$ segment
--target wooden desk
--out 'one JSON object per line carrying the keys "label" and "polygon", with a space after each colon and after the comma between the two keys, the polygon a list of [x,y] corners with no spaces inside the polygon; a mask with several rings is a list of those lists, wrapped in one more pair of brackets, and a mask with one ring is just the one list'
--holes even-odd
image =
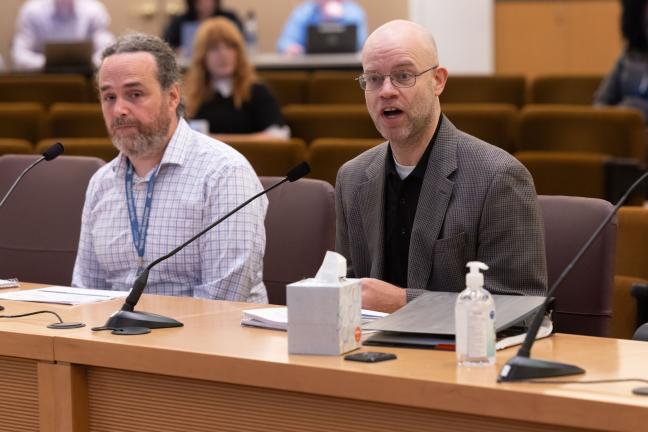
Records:
{"label": "wooden desk", "polygon": [[[454,352],[382,348],[397,354],[399,360],[375,364],[347,362],[340,356],[308,356],[288,355],[286,333],[239,326],[241,311],[251,305],[182,298],[143,296],[140,309],[174,317],[185,323],[184,328],[162,329],[140,336],[115,336],[106,332],[92,333],[90,327],[104,323],[108,315],[120,306],[120,301],[75,307],[56,306],[66,320],[85,320],[88,328],[58,331],[43,328],[51,319],[45,315],[0,323],[0,354],[8,356],[0,361],[3,377],[10,367],[1,362],[30,362],[38,369],[40,431],[199,431],[203,430],[360,431],[439,431],[642,430],[648,422],[648,398],[631,395],[631,389],[639,383],[580,385],[496,384],[496,376],[502,364],[516,352],[513,348],[498,353],[496,368],[462,369],[455,366]],[[533,356],[576,364],[586,369],[588,374],[574,379],[600,379],[638,377],[648,379],[648,343],[560,334],[536,343]],[[31,304],[2,302],[10,313],[38,308]],[[26,349],[27,341],[40,343],[39,349]],[[13,340],[21,349],[8,347]],[[15,410],[30,404],[22,401]]]}

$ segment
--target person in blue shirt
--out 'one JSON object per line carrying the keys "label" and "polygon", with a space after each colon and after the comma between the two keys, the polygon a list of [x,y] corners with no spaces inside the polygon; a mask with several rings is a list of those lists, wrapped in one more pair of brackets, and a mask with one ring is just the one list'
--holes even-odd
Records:
{"label": "person in blue shirt", "polygon": [[295,55],[304,53],[306,44],[308,26],[330,22],[345,25],[357,25],[357,50],[361,49],[367,34],[366,16],[364,10],[354,2],[349,0],[316,0],[305,2],[295,8],[286,21],[282,33],[277,42],[277,52],[289,55]]}
{"label": "person in blue shirt", "polygon": [[616,105],[641,110],[648,124],[648,0],[622,0],[621,30],[625,43],[624,49],[612,70],[602,82],[594,96],[594,105]]}

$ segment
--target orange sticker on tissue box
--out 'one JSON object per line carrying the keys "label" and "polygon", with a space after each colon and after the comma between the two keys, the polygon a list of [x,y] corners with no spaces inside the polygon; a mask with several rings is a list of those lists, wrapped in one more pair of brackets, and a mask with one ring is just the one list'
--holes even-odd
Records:
{"label": "orange sticker on tissue box", "polygon": [[358,325],[355,330],[355,341],[359,343],[361,339],[362,334],[361,329]]}

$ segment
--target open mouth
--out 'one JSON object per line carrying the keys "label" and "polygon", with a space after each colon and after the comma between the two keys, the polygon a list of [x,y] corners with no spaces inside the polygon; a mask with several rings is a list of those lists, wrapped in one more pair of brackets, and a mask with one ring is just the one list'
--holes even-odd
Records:
{"label": "open mouth", "polygon": [[399,109],[395,108],[387,108],[383,110],[383,114],[386,118],[391,119],[396,118],[403,114],[403,113],[404,112]]}

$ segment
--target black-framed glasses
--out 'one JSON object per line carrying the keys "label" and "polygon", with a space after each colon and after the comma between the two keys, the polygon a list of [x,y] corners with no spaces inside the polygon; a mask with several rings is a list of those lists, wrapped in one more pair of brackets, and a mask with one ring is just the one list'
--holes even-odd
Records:
{"label": "black-framed glasses", "polygon": [[394,71],[389,74],[385,75],[374,72],[364,73],[356,78],[362,90],[367,91],[372,91],[379,90],[382,86],[385,78],[389,77],[393,86],[403,88],[411,87],[415,85],[417,77],[427,72],[434,70],[439,67],[438,63],[437,65],[418,73],[405,70],[400,70]]}

